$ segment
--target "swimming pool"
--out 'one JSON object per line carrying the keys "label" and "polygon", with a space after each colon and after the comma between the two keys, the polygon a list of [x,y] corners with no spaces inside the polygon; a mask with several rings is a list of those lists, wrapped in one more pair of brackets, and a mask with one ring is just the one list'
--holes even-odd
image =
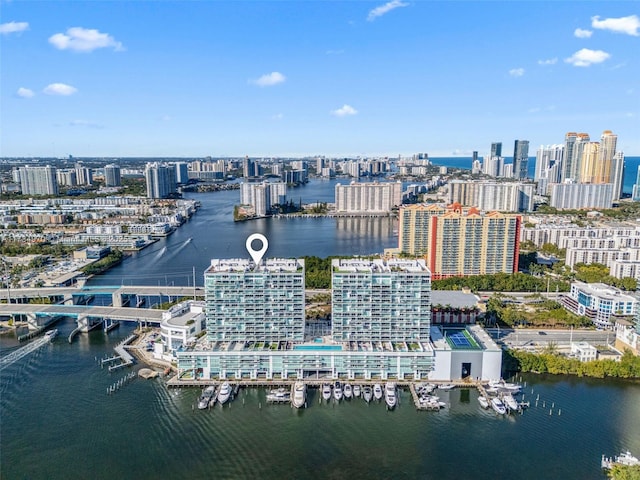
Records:
{"label": "swimming pool", "polygon": [[342,346],[338,345],[295,345],[293,350],[342,350]]}

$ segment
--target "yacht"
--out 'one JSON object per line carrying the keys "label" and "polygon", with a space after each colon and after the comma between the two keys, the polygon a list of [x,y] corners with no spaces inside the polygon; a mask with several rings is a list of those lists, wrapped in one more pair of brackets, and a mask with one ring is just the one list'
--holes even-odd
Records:
{"label": "yacht", "polygon": [[322,398],[327,401],[330,400],[332,393],[330,384],[323,384],[322,389]]}
{"label": "yacht", "polygon": [[209,407],[212,402],[212,398],[215,402],[215,386],[212,385],[205,388],[201,396],[199,397],[198,406],[199,409],[205,409]]}
{"label": "yacht", "polygon": [[51,340],[57,336],[58,332],[58,330],[57,329],[53,329],[51,330],[50,330],[45,333],[45,337]]}
{"label": "yacht", "polygon": [[345,383],[343,391],[345,399],[351,399],[352,395],[353,397],[353,392],[352,387],[349,383]]}
{"label": "yacht", "polygon": [[376,400],[380,401],[381,400],[383,396],[383,392],[382,388],[380,384],[374,384],[373,391],[373,395],[375,399]]}
{"label": "yacht", "polygon": [[220,388],[220,390],[218,394],[217,401],[222,405],[228,401],[231,395],[231,388],[228,382],[224,382]]}
{"label": "yacht", "polygon": [[360,397],[361,393],[361,389],[360,385],[356,384],[353,387],[353,396],[357,398],[358,397]]}
{"label": "yacht", "polygon": [[336,401],[340,401],[342,399],[343,395],[343,391],[342,386],[337,380],[334,385],[334,387],[333,394]]}
{"label": "yacht", "polygon": [[288,402],[291,400],[291,396],[290,392],[286,389],[282,387],[272,390],[266,394],[266,398],[267,402],[273,403]]}
{"label": "yacht", "polygon": [[438,389],[445,391],[451,390],[455,388],[455,385],[453,384],[441,384],[443,385],[438,385]]}
{"label": "yacht", "polygon": [[387,382],[385,386],[385,391],[384,395],[385,397],[385,402],[389,409],[393,409],[397,405],[396,387],[395,383],[391,382]]}
{"label": "yacht", "polygon": [[495,397],[491,399],[491,405],[494,411],[497,413],[502,415],[506,413],[506,409],[505,406],[502,401],[497,397]]}
{"label": "yacht", "polygon": [[508,409],[512,411],[517,411],[519,410],[519,406],[512,394],[508,393],[507,394],[503,394],[502,399],[503,402]]}
{"label": "yacht", "polygon": [[306,404],[306,385],[302,382],[296,382],[294,385],[294,394],[292,402],[294,407],[299,408],[303,408]]}
{"label": "yacht", "polygon": [[362,395],[365,401],[368,403],[371,401],[373,394],[372,396],[372,391],[371,387],[368,386],[364,386],[362,390]]}
{"label": "yacht", "polygon": [[482,395],[478,397],[478,401],[482,408],[486,409],[489,408],[489,403],[488,399],[484,396],[483,397]]}

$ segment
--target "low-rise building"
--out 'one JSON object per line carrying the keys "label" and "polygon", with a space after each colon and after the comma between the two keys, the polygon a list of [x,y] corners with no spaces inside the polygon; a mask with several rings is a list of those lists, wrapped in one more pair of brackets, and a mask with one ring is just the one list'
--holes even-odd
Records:
{"label": "low-rise building", "polygon": [[586,283],[577,281],[572,283],[570,293],[561,297],[561,302],[565,308],[575,314],[589,318],[597,328],[612,328],[613,324],[610,319],[612,315],[625,316],[630,316],[634,315],[637,302],[636,298],[622,293],[620,289],[601,283]]}

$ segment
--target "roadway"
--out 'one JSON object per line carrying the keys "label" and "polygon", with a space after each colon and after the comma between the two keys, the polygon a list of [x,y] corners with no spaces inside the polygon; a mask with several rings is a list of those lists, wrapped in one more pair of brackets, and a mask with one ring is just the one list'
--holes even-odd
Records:
{"label": "roadway", "polygon": [[132,321],[140,321],[159,324],[162,319],[162,315],[166,310],[148,309],[144,309],[125,307],[87,306],[65,305],[37,304],[0,304],[0,316],[5,316],[18,314],[27,315],[38,315],[84,317],[109,318],[113,320]]}
{"label": "roadway", "polygon": [[117,292],[123,295],[156,296],[185,297],[204,297],[204,287],[173,286],[123,286],[95,286],[79,288],[73,287],[54,287],[32,288],[18,288],[4,289],[0,290],[0,300],[23,298],[38,298],[54,296],[77,295],[89,295],[106,294],[110,295]]}
{"label": "roadway", "polygon": [[571,341],[576,342],[586,341],[592,344],[606,344],[611,340],[615,340],[615,333],[611,331],[601,331],[590,329],[520,329],[486,328],[487,331],[494,340],[512,346],[537,345],[545,345],[552,342],[558,345],[569,345]]}

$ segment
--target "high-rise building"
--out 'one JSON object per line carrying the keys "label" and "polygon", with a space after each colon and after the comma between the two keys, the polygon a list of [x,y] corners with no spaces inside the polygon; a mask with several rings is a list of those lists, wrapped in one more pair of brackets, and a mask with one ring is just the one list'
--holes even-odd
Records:
{"label": "high-rise building", "polygon": [[540,146],[536,153],[536,159],[534,181],[537,181],[537,193],[541,195],[548,195],[548,185],[551,183],[560,183],[561,172],[565,149],[565,145],[551,145],[549,146]]}
{"label": "high-rise building", "polygon": [[163,164],[156,162],[147,163],[145,169],[145,175],[147,190],[147,197],[160,199],[167,198],[176,191],[176,171],[173,165]]}
{"label": "high-rise building", "polygon": [[624,152],[619,151],[614,154],[611,164],[612,164],[611,171],[611,180],[613,184],[613,200],[615,201],[619,200],[622,196],[625,166],[625,161]]}
{"label": "high-rise building", "polygon": [[609,183],[592,184],[584,183],[563,183],[561,184],[550,184],[550,206],[559,209],[583,209],[587,208],[602,209],[611,208],[613,201],[613,184]]}
{"label": "high-rise building", "polygon": [[356,213],[362,212],[381,213],[387,213],[402,203],[402,186],[401,182],[367,183],[359,183],[353,182],[349,185],[336,184],[335,189],[335,196],[336,212],[341,213],[345,213],[349,212]]}
{"label": "high-rise building", "polygon": [[58,195],[58,184],[56,176],[56,168],[48,165],[46,166],[25,166],[18,169],[20,179],[22,195]]}
{"label": "high-rise building", "polygon": [[58,169],[56,172],[56,179],[59,186],[67,186],[72,187],[78,184],[77,180],[76,171],[75,169],[63,169],[65,170]]}
{"label": "high-rise building", "polygon": [[254,212],[256,216],[265,216],[272,213],[272,207],[275,205],[284,205],[287,200],[286,196],[287,192],[287,184],[283,182],[265,182],[259,183],[243,182],[240,186],[240,205],[249,205],[254,207]]}
{"label": "high-rise building", "polygon": [[104,166],[104,171],[105,187],[116,187],[121,186],[121,170],[119,165],[113,164],[109,164]]}
{"label": "high-rise building", "polygon": [[75,166],[76,177],[78,185],[92,185],[93,181],[93,175],[91,169],[83,166],[81,162],[77,162]]}
{"label": "high-rise building", "polygon": [[430,274],[424,260],[406,260],[402,259],[378,260],[355,260],[333,259],[332,264],[332,335],[335,341],[398,342],[415,342],[428,341],[430,333],[431,304],[430,300],[431,284]]}
{"label": "high-rise building", "polygon": [[515,182],[477,181],[453,180],[448,183],[448,204],[458,203],[466,207],[477,207],[480,211],[522,212],[533,211],[534,204],[533,199],[536,185],[532,183]]}
{"label": "high-rise building", "polygon": [[515,140],[514,146],[513,161],[513,177],[517,179],[523,179],[527,178],[528,174],[528,160],[529,140]]}
{"label": "high-rise building", "polygon": [[590,141],[590,136],[586,133],[580,133],[570,132],[565,135],[565,151],[560,181],[572,180],[575,182],[580,182],[581,163],[584,145]]}
{"label": "high-rise building", "polygon": [[187,162],[175,162],[174,165],[176,172],[176,183],[180,185],[188,184],[189,180],[189,167]]}
{"label": "high-rise building", "polygon": [[491,152],[490,156],[493,157],[502,157],[502,143],[500,142],[495,142],[491,144]]}
{"label": "high-rise building", "polygon": [[521,217],[517,215],[494,212],[483,214],[473,207],[464,211],[458,203],[445,208],[435,205],[414,205],[402,207],[399,213],[399,252],[424,256],[434,279],[458,276],[500,273],[515,273],[518,269],[518,260]]}
{"label": "high-rise building", "polygon": [[635,201],[640,201],[640,165],[639,165],[637,170],[636,181],[633,187],[632,200]]}
{"label": "high-rise building", "polygon": [[269,259],[257,263],[244,259],[234,259],[230,260],[214,259],[204,274],[206,304],[205,308],[208,340],[213,341],[265,342],[292,341],[302,341],[304,337],[305,315],[305,287],[304,260],[290,259]]}

